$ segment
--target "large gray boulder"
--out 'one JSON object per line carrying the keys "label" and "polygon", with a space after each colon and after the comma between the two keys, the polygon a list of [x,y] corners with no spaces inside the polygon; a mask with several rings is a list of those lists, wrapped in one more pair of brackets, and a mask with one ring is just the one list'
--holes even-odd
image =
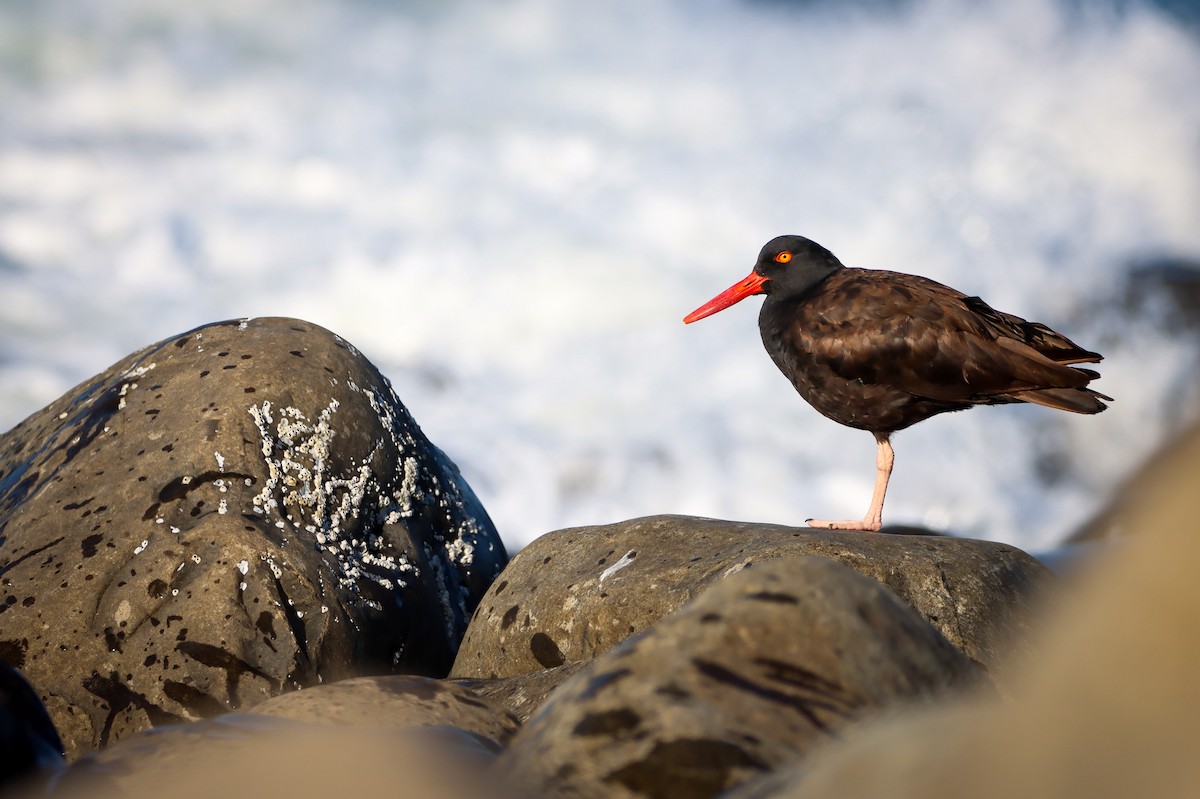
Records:
{"label": "large gray boulder", "polygon": [[314,324],[288,319],[253,319],[209,325],[150,346],[83,383],[0,438],[0,652],[36,683],[71,755],[83,753],[143,727],[245,708],[290,689],[367,673],[407,672],[441,676],[447,671],[476,603],[507,560],[502,543],[479,501],[446,456],[427,440],[381,373],[347,342]]}
{"label": "large gray boulder", "polygon": [[918,611],[955,646],[995,676],[1004,656],[1031,647],[1028,620],[1041,592],[1053,579],[1049,571],[1026,553],[1007,545],[962,539],[832,531],[676,516],[656,516],[608,525],[561,530],[536,539],[516,556],[482,599],[450,675],[457,678],[506,677],[590,659],[676,611],[710,585],[750,565],[777,558],[817,555],[835,560],[889,587]]}

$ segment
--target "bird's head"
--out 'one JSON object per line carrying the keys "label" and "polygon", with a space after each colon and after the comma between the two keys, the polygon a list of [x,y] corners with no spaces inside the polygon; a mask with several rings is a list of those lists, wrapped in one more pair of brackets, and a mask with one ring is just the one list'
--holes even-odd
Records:
{"label": "bird's head", "polygon": [[752,295],[777,293],[785,295],[799,294],[843,266],[830,251],[805,237],[794,235],[785,235],[774,238],[763,247],[752,271],[748,276],[686,316],[683,322],[690,323],[718,312]]}

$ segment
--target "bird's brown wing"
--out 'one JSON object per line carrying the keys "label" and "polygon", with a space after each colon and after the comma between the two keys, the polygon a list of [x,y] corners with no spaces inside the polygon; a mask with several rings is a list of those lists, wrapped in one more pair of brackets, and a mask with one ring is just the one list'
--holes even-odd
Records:
{"label": "bird's brown wing", "polygon": [[828,296],[818,304],[820,310],[792,329],[815,359],[844,378],[882,386],[938,402],[967,404],[1024,401],[1092,414],[1105,408],[1086,384],[1098,374],[1067,364],[1099,361],[1101,356],[1083,349],[1046,326],[996,311],[978,299],[926,278],[880,270],[846,269],[832,276],[822,288]]}

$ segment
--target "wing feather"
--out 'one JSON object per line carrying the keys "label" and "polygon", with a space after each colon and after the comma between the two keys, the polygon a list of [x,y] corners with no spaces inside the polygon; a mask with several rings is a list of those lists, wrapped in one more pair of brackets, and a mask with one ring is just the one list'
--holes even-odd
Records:
{"label": "wing feather", "polygon": [[938,402],[967,404],[1024,401],[1081,412],[1096,412],[1104,407],[1087,383],[1099,375],[1093,370],[1073,368],[1070,364],[1099,362],[1101,355],[1084,349],[1047,326],[994,310],[981,300],[925,278],[880,270],[847,269],[831,278],[830,300],[790,330],[793,345],[809,353],[812,359],[846,380],[881,386]]}

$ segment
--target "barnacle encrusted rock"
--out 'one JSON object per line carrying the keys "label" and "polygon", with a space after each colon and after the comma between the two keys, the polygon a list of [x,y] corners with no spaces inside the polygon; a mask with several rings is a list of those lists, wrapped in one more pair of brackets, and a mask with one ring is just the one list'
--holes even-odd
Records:
{"label": "barnacle encrusted rock", "polygon": [[89,751],[137,728],[243,708],[292,688],[372,672],[446,673],[477,600],[507,560],[502,544],[482,506],[451,461],[425,438],[384,377],[346,341],[314,324],[288,319],[252,319],[209,325],[145,348],[82,384],[0,438],[0,651],[38,686],[71,754]]}

